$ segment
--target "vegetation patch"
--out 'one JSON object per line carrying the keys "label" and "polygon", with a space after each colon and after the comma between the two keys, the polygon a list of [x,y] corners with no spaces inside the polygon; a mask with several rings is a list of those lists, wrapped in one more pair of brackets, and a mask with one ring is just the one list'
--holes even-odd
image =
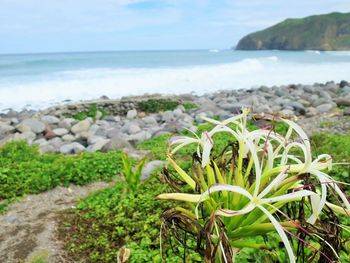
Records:
{"label": "vegetation patch", "polygon": [[179,103],[181,102],[172,100],[166,99],[147,99],[149,100],[145,100],[138,102],[137,107],[140,111],[143,111],[149,113],[155,113],[164,111],[173,110],[179,105],[181,104]]}
{"label": "vegetation patch", "polygon": [[0,149],[0,211],[5,209],[7,204],[12,200],[27,194],[33,194],[42,192],[53,188],[59,185],[67,186],[70,184],[83,185],[94,181],[103,180],[107,181],[113,179],[121,170],[122,165],[121,152],[116,151],[107,153],[84,153],[74,156],[66,156],[59,154],[40,154],[36,145],[29,145],[25,142],[22,141],[18,142],[10,142]]}
{"label": "vegetation patch", "polygon": [[89,108],[88,110],[79,112],[71,116],[73,118],[80,121],[85,119],[89,117],[96,119],[96,116],[98,112],[100,112],[102,117],[107,116],[109,113],[105,109],[97,107],[97,105],[96,104],[92,104]]}
{"label": "vegetation patch", "polygon": [[[79,203],[77,209],[71,210],[59,216],[61,219],[59,230],[59,237],[64,240],[68,258],[85,262],[117,262],[118,252],[121,246],[131,250],[131,255],[128,262],[162,262],[162,258],[160,252],[160,217],[164,210],[170,208],[169,202],[161,202],[154,199],[156,195],[168,190],[168,186],[159,181],[159,178],[154,178],[143,184],[134,192],[126,190],[124,182],[118,182],[114,187],[102,190],[96,193]],[[174,247],[163,247],[165,262],[182,262],[184,252],[182,248]],[[195,262],[201,259],[198,256],[192,253],[187,254],[186,262]]]}

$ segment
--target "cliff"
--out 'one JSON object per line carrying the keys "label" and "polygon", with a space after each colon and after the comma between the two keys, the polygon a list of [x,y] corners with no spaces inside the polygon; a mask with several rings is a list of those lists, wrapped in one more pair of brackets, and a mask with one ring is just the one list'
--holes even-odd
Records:
{"label": "cliff", "polygon": [[324,15],[319,15],[311,16],[299,19],[288,19],[264,30],[249,34],[240,40],[236,48],[238,50],[270,50],[274,49],[281,50],[321,50],[325,51],[334,50],[350,50],[350,13],[332,13]]}

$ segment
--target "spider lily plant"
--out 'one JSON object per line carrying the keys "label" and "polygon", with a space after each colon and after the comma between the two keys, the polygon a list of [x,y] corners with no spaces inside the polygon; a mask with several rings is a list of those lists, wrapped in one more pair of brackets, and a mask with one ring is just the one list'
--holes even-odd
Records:
{"label": "spider lily plant", "polygon": [[[169,166],[175,171],[176,177],[171,176],[168,169],[164,171],[164,175],[177,192],[160,194],[157,198],[184,202],[183,206],[168,210],[163,216],[165,226],[173,229],[177,227],[187,233],[197,237],[197,250],[209,262],[233,262],[240,249],[247,247],[262,249],[269,249],[266,244],[250,243],[249,238],[274,232],[278,234],[286,250],[290,262],[296,262],[296,250],[291,239],[295,238],[298,242],[314,251],[318,256],[330,261],[338,260],[339,245],[329,240],[327,233],[317,233],[317,226],[322,225],[324,214],[339,213],[350,215],[350,205],[346,196],[336,182],[326,173],[332,166],[332,157],[324,153],[313,159],[309,140],[302,128],[292,121],[281,119],[289,128],[286,134],[278,134],[272,129],[248,130],[247,125],[249,110],[244,108],[242,114],[223,121],[219,121],[205,118],[206,121],[214,125],[213,129],[193,138],[182,136],[171,142],[172,149],[168,156]],[[197,152],[193,155],[192,170],[184,171],[175,160],[176,151],[190,144],[197,144]],[[215,146],[215,137],[216,133],[225,133],[233,141],[217,156],[211,153]],[[291,215],[287,208],[292,206],[297,208],[299,217]],[[330,193],[334,194],[336,198],[330,198]],[[306,236],[313,241],[308,242]],[[336,203],[330,203],[335,199]]]}

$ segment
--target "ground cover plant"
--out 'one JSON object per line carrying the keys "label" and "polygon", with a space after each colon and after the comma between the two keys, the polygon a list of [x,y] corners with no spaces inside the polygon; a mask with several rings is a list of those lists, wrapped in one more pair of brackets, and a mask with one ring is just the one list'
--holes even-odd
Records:
{"label": "ground cover plant", "polygon": [[29,145],[23,141],[11,142],[0,148],[0,210],[4,210],[9,202],[26,194],[33,194],[42,192],[53,188],[59,185],[67,186],[70,184],[83,185],[95,181],[106,180],[104,181],[112,180],[116,175],[120,173],[122,167],[121,152],[97,153],[83,153],[73,156],[66,156],[59,154],[40,154],[36,145]]}
{"label": "ground cover plant", "polygon": [[96,104],[92,104],[87,110],[83,111],[81,111],[71,116],[73,118],[80,121],[84,120],[89,117],[95,119],[98,113],[98,111],[101,115],[101,117],[107,116],[109,114],[108,111],[100,107],[96,107],[98,106]]}
{"label": "ground cover plant", "polygon": [[[184,204],[155,200],[154,197],[162,193],[170,193],[174,191],[155,175],[153,179],[139,186],[133,194],[126,185],[125,181],[119,181],[115,187],[99,191],[81,202],[76,209],[71,210],[59,216],[62,220],[60,226],[60,238],[64,240],[69,257],[94,262],[115,262],[119,250],[123,247],[131,250],[129,262],[161,262],[162,258],[168,262],[183,262],[185,257],[186,262],[202,262],[202,257],[197,253],[189,249],[196,245],[196,240],[187,235],[186,249],[183,240],[180,245],[174,239],[172,243],[167,242],[164,235],[160,241],[161,217],[164,211],[171,209]],[[76,156],[66,156],[54,154],[39,154],[35,146],[30,146],[23,142],[14,142],[0,149],[0,169],[2,204],[9,200],[30,193],[38,193],[59,185],[68,185],[69,183],[84,184],[91,181],[102,180],[108,180],[123,172],[122,154],[118,152],[81,154]],[[238,262],[281,262],[287,257],[282,241],[278,234],[270,234],[246,239],[247,246],[241,248],[236,258]],[[344,135],[318,133],[311,137],[314,157],[325,152],[331,154],[335,163],[345,163],[350,162],[350,135]],[[166,160],[168,143],[172,142],[171,135],[163,135],[138,144],[137,148],[151,151],[154,159]],[[182,169],[188,171],[192,165],[192,155],[196,150],[196,145],[191,145],[180,149],[176,154],[176,161]],[[214,157],[219,155],[227,144],[236,142],[226,135],[218,133],[214,137],[216,143],[212,153]],[[335,165],[329,173],[333,178],[348,182],[349,166],[343,165]],[[275,132],[284,134],[288,129],[288,124],[277,122],[273,124]],[[198,128],[198,135],[215,127],[215,124],[200,124]],[[341,231],[341,242],[346,250],[350,244],[346,241],[348,234],[346,228]],[[348,252],[340,252],[340,262],[350,262]],[[247,124],[249,129],[253,130],[262,124],[253,120]],[[262,250],[247,245],[252,243],[265,245]],[[291,245],[296,252],[299,243],[295,239]],[[314,255],[314,250],[306,249],[305,255],[310,256]],[[328,261],[318,253],[314,261],[320,260]],[[331,202],[337,202],[333,195],[327,195]],[[190,136],[191,132],[185,131],[179,135]],[[176,170],[169,166],[169,171],[176,174]],[[163,244],[161,253],[159,247],[161,240]],[[138,163],[131,160],[133,168]],[[185,210],[192,207],[184,205]],[[348,186],[343,186],[347,193]],[[345,217],[340,217],[342,223]],[[279,218],[285,220],[284,215]]]}
{"label": "ground cover plant", "polygon": [[182,105],[183,105],[186,110],[188,110],[193,109],[197,107],[194,103],[188,102],[182,102],[178,100],[162,99],[149,99],[147,100],[143,100],[137,103],[137,109],[144,112],[151,113],[156,113],[164,111],[170,111],[175,110],[177,106]]}
{"label": "ground cover plant", "polygon": [[[221,122],[211,119],[205,119],[216,126],[211,130],[192,137],[182,136],[173,141],[174,148],[168,158],[168,162],[176,172],[175,174],[166,169],[163,174],[176,193],[159,194],[158,199],[182,201],[191,209],[180,207],[167,211],[163,216],[164,223],[162,228],[169,240],[177,241],[184,246],[200,253],[207,262],[234,262],[240,251],[245,248],[253,248],[261,250],[272,250],[270,244],[265,242],[257,243],[256,236],[267,236],[270,232],[277,233],[286,250],[286,255],[280,261],[287,257],[290,262],[303,261],[338,261],[342,250],[347,252],[342,234],[343,229],[348,230],[339,219],[338,214],[350,215],[350,205],[347,197],[338,185],[340,183],[325,173],[332,167],[332,157],[327,154],[320,154],[313,160],[310,141],[304,131],[296,124],[288,120],[282,120],[288,127],[286,134],[280,135],[271,127],[267,129],[249,130],[247,124],[248,110],[244,110],[242,114]],[[179,166],[172,155],[189,144],[197,144],[197,150],[193,155],[192,167],[186,171]],[[210,153],[216,143],[215,134],[224,133],[234,141],[223,149],[221,154],[215,155]],[[194,247],[182,242],[185,235],[196,242]],[[293,238],[298,245],[293,245]],[[228,124],[234,125],[233,130]]]}

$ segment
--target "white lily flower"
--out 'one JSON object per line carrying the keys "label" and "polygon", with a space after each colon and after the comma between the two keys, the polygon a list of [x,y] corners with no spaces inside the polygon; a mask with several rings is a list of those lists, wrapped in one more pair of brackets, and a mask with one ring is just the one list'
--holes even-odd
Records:
{"label": "white lily flower", "polygon": [[198,208],[200,203],[206,200],[212,194],[216,192],[226,191],[235,193],[240,194],[248,198],[250,201],[244,208],[239,210],[219,209],[214,213],[217,215],[227,217],[231,217],[246,214],[252,211],[256,208],[260,209],[269,219],[273,225],[280,236],[286,248],[289,258],[290,262],[295,262],[295,257],[290,243],[281,225],[274,217],[263,205],[272,204],[281,201],[288,202],[298,200],[304,197],[311,197],[317,195],[316,193],[308,190],[302,190],[278,196],[268,198],[264,198],[274,187],[277,184],[286,177],[286,174],[282,173],[276,177],[270,185],[265,188],[257,197],[253,197],[247,190],[238,186],[230,185],[218,184],[211,187],[205,192],[201,196],[195,210],[195,213],[198,219]]}

